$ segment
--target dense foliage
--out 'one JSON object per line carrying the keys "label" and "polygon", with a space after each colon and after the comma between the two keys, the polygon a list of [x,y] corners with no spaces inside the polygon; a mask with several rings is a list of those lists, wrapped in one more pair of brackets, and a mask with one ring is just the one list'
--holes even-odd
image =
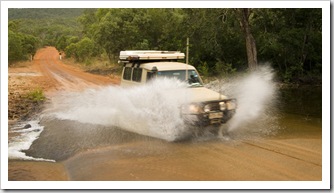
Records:
{"label": "dense foliage", "polygon": [[16,19],[39,19],[43,18],[45,19],[64,18],[77,17],[81,15],[84,10],[85,9],[77,8],[66,8],[62,9],[50,8],[38,8],[20,9],[16,8],[18,9],[9,9],[8,16],[9,20]]}
{"label": "dense foliage", "polygon": [[[24,46],[19,49],[14,48],[18,40],[15,36],[24,34],[36,37],[39,41],[39,46],[49,45],[56,46],[58,50],[65,51],[67,56],[71,56],[82,62],[86,63],[94,57],[106,56],[112,62],[116,62],[120,50],[131,49],[178,50],[186,52],[186,39],[190,38],[190,52],[189,63],[197,67],[206,76],[226,75],[238,71],[249,69],[249,55],[247,45],[247,37],[253,38],[249,45],[253,45],[253,58],[256,64],[270,63],[277,72],[280,80],[288,82],[297,81],[310,81],[321,80],[322,57],[322,30],[321,21],[322,13],[321,9],[307,9],[303,8],[289,9],[225,9],[132,9],[128,8],[116,9],[102,9],[88,9],[84,10],[54,9],[39,11],[45,15],[49,11],[51,16],[45,16],[35,19],[31,16],[18,17],[20,11],[24,10],[25,14],[36,11],[36,9],[24,9],[16,10],[12,17],[21,19],[10,19],[10,40],[9,44],[10,50],[17,50],[10,53],[14,56],[16,51],[25,50]],[[57,10],[63,17],[56,17]],[[25,44],[22,39],[20,44]],[[71,16],[67,11],[72,12]]]}
{"label": "dense foliage", "polygon": [[9,65],[17,61],[30,59],[34,55],[38,48],[45,46],[55,46],[60,50],[65,48],[68,44],[68,42],[64,43],[64,38],[71,42],[81,40],[81,28],[76,18],[83,12],[83,9],[9,9],[8,33],[8,55]]}

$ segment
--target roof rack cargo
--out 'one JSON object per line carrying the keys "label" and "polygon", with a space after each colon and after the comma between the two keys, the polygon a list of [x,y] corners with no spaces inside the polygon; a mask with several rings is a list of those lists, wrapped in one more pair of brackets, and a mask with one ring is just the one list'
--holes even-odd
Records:
{"label": "roof rack cargo", "polygon": [[121,51],[119,57],[121,61],[129,61],[148,60],[174,60],[183,59],[185,58],[185,54],[180,52],[181,51],[166,51],[148,50],[128,50],[124,51]]}

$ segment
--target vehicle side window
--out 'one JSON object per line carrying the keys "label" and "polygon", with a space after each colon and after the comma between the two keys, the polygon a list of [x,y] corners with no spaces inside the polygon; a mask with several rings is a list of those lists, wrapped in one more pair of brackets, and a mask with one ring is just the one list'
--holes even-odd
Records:
{"label": "vehicle side window", "polygon": [[127,80],[131,80],[131,78],[132,68],[130,67],[125,67],[123,77],[123,79]]}
{"label": "vehicle side window", "polygon": [[137,82],[141,82],[142,73],[142,69],[140,68],[135,68],[134,67],[133,72],[132,80]]}

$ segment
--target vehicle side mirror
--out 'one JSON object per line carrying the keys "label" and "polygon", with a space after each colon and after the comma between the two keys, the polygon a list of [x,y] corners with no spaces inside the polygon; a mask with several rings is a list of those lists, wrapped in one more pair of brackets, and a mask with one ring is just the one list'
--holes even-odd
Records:
{"label": "vehicle side mirror", "polygon": [[154,73],[157,73],[158,70],[156,66],[153,66],[151,71]]}

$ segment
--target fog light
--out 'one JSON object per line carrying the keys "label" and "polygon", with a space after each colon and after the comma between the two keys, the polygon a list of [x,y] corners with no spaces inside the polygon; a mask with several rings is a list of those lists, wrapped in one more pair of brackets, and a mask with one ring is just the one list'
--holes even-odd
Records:
{"label": "fog light", "polygon": [[204,110],[204,112],[210,112],[210,105],[205,105]]}
{"label": "fog light", "polygon": [[226,103],[225,102],[221,102],[219,103],[220,107],[221,112],[222,111],[226,110]]}

